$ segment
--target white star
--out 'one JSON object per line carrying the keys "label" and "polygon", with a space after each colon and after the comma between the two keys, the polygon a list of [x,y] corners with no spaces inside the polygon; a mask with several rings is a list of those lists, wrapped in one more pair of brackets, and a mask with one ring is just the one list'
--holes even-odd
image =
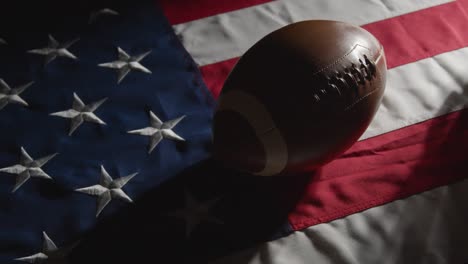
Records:
{"label": "white star", "polygon": [[71,46],[79,40],[80,39],[75,39],[71,41],[61,44],[56,40],[54,39],[52,35],[47,36],[49,39],[48,46],[43,48],[29,50],[28,53],[37,54],[45,56],[45,64],[47,64],[54,60],[55,58],[60,57],[64,57],[69,58],[77,61],[77,57],[67,50]]}
{"label": "white star", "polygon": [[7,45],[7,43],[4,39],[0,38],[0,44],[5,45]]}
{"label": "white star", "polygon": [[211,214],[210,211],[215,205],[220,198],[207,201],[202,203],[198,201],[185,189],[185,208],[176,211],[168,214],[179,218],[184,219],[186,228],[186,237],[189,238],[192,232],[200,223],[205,222],[210,222],[218,224],[223,224],[225,223]]}
{"label": "white star", "polygon": [[99,16],[104,15],[111,15],[116,16],[120,14],[116,11],[108,8],[105,8],[100,10],[92,12],[89,19],[89,24],[90,24],[94,23]]}
{"label": "white star", "polygon": [[28,103],[22,99],[19,95],[30,86],[34,83],[30,82],[13,89],[2,79],[0,79],[0,110],[5,107],[8,103],[15,103],[20,104],[24,106],[28,106]]}
{"label": "white star", "polygon": [[0,172],[4,172],[12,174],[17,174],[16,179],[16,183],[12,191],[13,193],[24,184],[29,178],[34,177],[46,179],[53,179],[40,168],[44,165],[50,160],[55,157],[59,153],[55,153],[41,158],[36,160],[34,160],[31,158],[23,147],[21,147],[21,155],[19,164],[14,165],[9,167],[3,168],[0,169]]}
{"label": "white star", "polygon": [[77,244],[77,243],[67,247],[59,248],[54,243],[48,236],[45,231],[43,234],[43,242],[42,251],[33,255],[25,257],[19,258],[14,259],[20,261],[31,263],[46,264],[64,264],[68,263],[66,259],[67,256],[70,252]]}
{"label": "white star", "polygon": [[67,118],[71,119],[71,125],[69,133],[70,137],[72,134],[84,121],[97,123],[102,125],[106,125],[106,123],[97,117],[93,112],[108,99],[106,98],[102,99],[98,101],[85,105],[75,92],[73,93],[74,99],[73,103],[72,108],[67,110],[53,113],[49,115],[64,117],[62,118]]}
{"label": "white star", "polygon": [[163,122],[150,110],[150,126],[141,129],[129,131],[127,132],[131,134],[136,134],[150,137],[150,142],[148,152],[149,155],[153,150],[163,138],[173,139],[171,140],[186,141],[174,132],[171,130],[186,116],[184,115],[178,118]]}
{"label": "white star", "polygon": [[120,83],[131,70],[134,70],[146,73],[151,74],[152,72],[142,65],[141,66],[140,61],[144,59],[147,55],[151,53],[151,51],[146,52],[135,56],[128,55],[125,51],[118,47],[118,60],[111,62],[99,64],[98,66],[107,68],[116,69],[118,74],[118,83]]}
{"label": "white star", "polygon": [[131,198],[125,194],[121,188],[126,185],[126,183],[132,179],[137,173],[130,174],[130,175],[113,180],[103,166],[101,166],[101,176],[99,184],[74,190],[76,191],[95,196],[98,196],[97,203],[97,208],[96,217],[100,216],[99,215],[109,202],[114,198],[120,199],[129,202],[133,202]]}

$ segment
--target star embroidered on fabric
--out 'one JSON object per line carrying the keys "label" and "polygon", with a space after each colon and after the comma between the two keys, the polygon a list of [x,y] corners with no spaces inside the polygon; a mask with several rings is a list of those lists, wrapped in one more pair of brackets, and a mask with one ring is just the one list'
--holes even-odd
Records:
{"label": "star embroidered on fabric", "polygon": [[22,92],[24,92],[27,88],[33,84],[33,82],[28,83],[12,89],[3,79],[0,79],[0,110],[4,108],[8,103],[13,103],[20,104],[24,106],[28,106],[28,103],[19,96]]}
{"label": "star embroidered on fabric", "polygon": [[185,189],[185,208],[176,211],[168,214],[172,216],[183,219],[185,222],[186,237],[189,238],[191,234],[198,225],[203,222],[210,222],[218,224],[224,224],[224,222],[218,218],[212,215],[210,211],[215,205],[218,202],[219,198],[203,202],[200,202],[196,199]]}
{"label": "star embroidered on fabric", "polygon": [[69,136],[73,135],[72,134],[84,121],[96,123],[103,125],[106,125],[106,123],[97,117],[93,112],[105,102],[107,98],[102,99],[98,101],[85,105],[76,93],[73,93],[74,100],[73,103],[72,108],[67,110],[53,113],[49,115],[64,117],[62,118],[67,118],[71,119],[71,126],[69,132]]}
{"label": "star embroidered on fabric", "polygon": [[30,256],[18,258],[14,259],[17,261],[21,261],[29,263],[48,264],[64,264],[68,263],[66,259],[67,256],[71,251],[78,243],[72,245],[67,247],[58,248],[45,232],[43,232],[43,242],[42,251],[38,253],[34,254]]}
{"label": "star embroidered on fabric", "polygon": [[116,16],[120,14],[116,11],[108,8],[105,8],[100,10],[92,12],[89,19],[89,24],[90,24],[94,23],[97,19],[99,17],[103,15],[109,15]]}
{"label": "star embroidered on fabric", "polygon": [[97,201],[97,208],[96,217],[98,217],[101,212],[112,199],[112,198],[116,198],[128,202],[133,202],[131,198],[126,194],[124,192],[121,188],[127,184],[137,173],[130,174],[130,175],[113,180],[103,166],[101,166],[101,174],[100,183],[95,185],[74,190],[76,191],[95,196],[98,196]]}
{"label": "star embroidered on fabric", "polygon": [[150,126],[140,129],[128,131],[128,133],[132,134],[136,134],[144,136],[150,136],[150,142],[148,150],[148,154],[150,154],[160,141],[164,138],[181,141],[186,141],[172,130],[185,116],[185,115],[178,118],[163,122],[150,110]]}
{"label": "star embroidered on fabric", "polygon": [[0,44],[5,45],[7,45],[7,43],[4,39],[0,38]]}
{"label": "star embroidered on fabric", "polygon": [[80,39],[75,39],[71,41],[61,44],[56,40],[54,39],[52,35],[48,35],[49,40],[48,42],[48,46],[43,48],[29,50],[28,53],[36,54],[45,56],[45,63],[46,65],[51,62],[58,57],[65,57],[70,59],[77,60],[77,57],[69,51],[68,50],[71,46],[79,40]]}
{"label": "star embroidered on fabric", "polygon": [[39,159],[35,160],[29,156],[25,149],[21,146],[21,155],[19,164],[14,165],[9,167],[3,168],[0,169],[0,172],[4,172],[12,174],[17,174],[16,179],[16,183],[12,191],[13,193],[22,186],[29,178],[34,177],[46,179],[53,179],[40,168],[45,165],[49,161],[59,153],[56,153],[43,157]]}
{"label": "star embroidered on fabric", "polygon": [[107,68],[116,69],[118,74],[118,83],[120,83],[130,71],[135,70],[149,74],[153,73],[139,62],[145,58],[145,57],[151,53],[151,51],[146,52],[135,56],[128,55],[125,51],[118,47],[118,60],[111,62],[99,64],[98,66]]}

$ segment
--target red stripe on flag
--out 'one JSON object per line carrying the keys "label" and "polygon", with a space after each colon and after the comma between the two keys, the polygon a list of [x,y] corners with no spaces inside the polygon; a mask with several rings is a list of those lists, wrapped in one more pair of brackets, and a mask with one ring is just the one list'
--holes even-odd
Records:
{"label": "red stripe on flag", "polygon": [[[373,23],[362,26],[367,30],[374,34],[384,46],[387,58],[387,63],[389,68],[395,67],[437,55],[446,52],[464,47],[468,45],[468,16],[466,12],[468,11],[468,0],[459,0],[419,11]],[[215,97],[218,96],[224,82],[238,58],[207,65],[201,67],[203,77],[209,88]]]}
{"label": "red stripe on flag", "polygon": [[224,82],[227,77],[229,73],[237,62],[239,58],[235,58],[228,60],[217,63],[204,66],[200,68],[201,73],[206,84],[215,98],[218,98],[220,92],[223,86]]}
{"label": "red stripe on flag", "polygon": [[273,0],[199,0],[159,0],[162,8],[170,23],[174,25],[202,18],[236,10],[273,1]]}
{"label": "red stripe on flag", "polygon": [[312,177],[303,197],[289,217],[290,223],[296,231],[313,225],[330,221],[379,205],[399,199],[459,180],[468,177],[468,110],[462,110],[370,139],[358,142],[340,158],[325,166]]}
{"label": "red stripe on flag", "polygon": [[362,26],[367,30],[376,36],[385,48],[387,59],[388,67],[391,68],[426,58],[445,52],[461,48],[468,45],[468,34],[466,34],[468,21],[468,17],[465,12],[468,7],[468,1],[459,1],[437,6],[416,12]]}

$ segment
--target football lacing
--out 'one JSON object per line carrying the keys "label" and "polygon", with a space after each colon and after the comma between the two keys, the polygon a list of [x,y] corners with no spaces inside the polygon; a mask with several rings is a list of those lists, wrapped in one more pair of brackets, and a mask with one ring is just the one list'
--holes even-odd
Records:
{"label": "football lacing", "polygon": [[366,82],[371,81],[376,75],[376,67],[375,63],[370,60],[366,55],[363,55],[363,59],[359,59],[359,66],[353,63],[349,67],[345,67],[342,71],[336,71],[329,76],[325,76],[327,82],[327,86],[325,89],[321,89],[318,93],[314,94],[314,98],[317,102],[321,100],[322,96],[329,93],[333,93],[341,95],[343,90],[350,90],[354,91],[358,94],[359,87],[366,84]]}

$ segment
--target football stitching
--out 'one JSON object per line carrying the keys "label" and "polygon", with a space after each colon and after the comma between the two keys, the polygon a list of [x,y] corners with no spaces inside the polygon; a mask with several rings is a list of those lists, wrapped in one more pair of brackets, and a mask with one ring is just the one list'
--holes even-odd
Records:
{"label": "football stitching", "polygon": [[338,62],[342,60],[354,51],[358,46],[363,48],[369,51],[370,51],[370,49],[360,44],[355,44],[349,51],[340,57],[336,59],[336,60],[326,66],[323,67],[315,72],[312,73],[312,75],[315,75],[322,72],[327,69],[328,69],[333,66],[337,64]]}
{"label": "football stitching", "polygon": [[328,82],[329,88],[339,89],[340,85],[346,89],[351,89],[357,92],[360,86],[365,85],[367,81],[371,81],[375,77],[376,71],[376,66],[374,62],[370,61],[364,53],[364,63],[360,58],[359,61],[360,64],[359,69],[353,62],[350,67],[345,67],[340,71],[335,71],[334,75],[330,77],[326,76]]}
{"label": "football stitching", "polygon": [[[370,95],[374,93],[378,90],[376,86],[373,90],[369,92],[365,95],[359,98],[355,101],[346,107],[345,107],[344,111],[346,111],[353,107],[354,106],[358,103],[366,98]],[[379,51],[379,56],[374,60],[376,61],[372,62],[375,68],[375,73],[373,74],[377,74],[377,67],[376,65],[383,56],[384,56],[383,47],[381,47]]]}
{"label": "football stitching", "polygon": [[354,106],[358,103],[366,98],[378,90],[376,89],[375,89],[371,91],[365,95],[361,97],[357,100],[345,108],[344,111],[347,111],[348,110]]}
{"label": "football stitching", "polygon": [[[358,43],[357,42],[350,50],[340,57],[336,59],[331,63],[327,65],[312,73],[312,76],[316,75],[334,66],[348,56],[358,47],[359,47],[363,48],[370,52],[370,48],[369,48]],[[326,95],[329,91],[330,89],[337,92],[340,97],[341,95],[341,91],[337,85],[335,84],[331,84],[328,82],[329,85],[324,89],[322,89],[319,91],[322,95]],[[349,87],[349,86],[344,78],[337,78],[337,81],[342,83],[342,84],[345,88]],[[314,98],[316,102],[319,102],[321,99],[319,94],[315,93]],[[330,77],[326,76],[327,80],[330,81]],[[340,72],[336,72],[337,75]],[[348,76],[348,80],[350,77],[352,76]],[[361,63],[363,62],[360,59]]]}
{"label": "football stitching", "polygon": [[[364,60],[359,59],[359,68],[353,63],[348,67],[344,67],[342,70],[333,72],[331,77],[325,76],[328,86],[318,91],[324,95],[334,91],[341,95],[343,90],[346,91],[352,90],[358,93],[360,87],[366,84],[366,82],[371,81],[375,77],[376,73],[376,67],[375,62],[371,61],[364,53]],[[320,96],[318,93],[314,94],[314,98],[317,102],[321,100]]]}
{"label": "football stitching", "polygon": [[[372,94],[376,92],[378,87],[376,87],[363,96],[359,98],[352,103],[346,107],[345,107],[344,111],[347,111],[358,103],[366,98]],[[379,51],[379,55],[375,61],[371,61],[371,62],[375,67],[374,78],[377,74],[379,78],[381,78],[381,74],[380,71],[377,71],[376,65],[378,62],[383,56],[383,49],[381,46],[381,49]]]}

